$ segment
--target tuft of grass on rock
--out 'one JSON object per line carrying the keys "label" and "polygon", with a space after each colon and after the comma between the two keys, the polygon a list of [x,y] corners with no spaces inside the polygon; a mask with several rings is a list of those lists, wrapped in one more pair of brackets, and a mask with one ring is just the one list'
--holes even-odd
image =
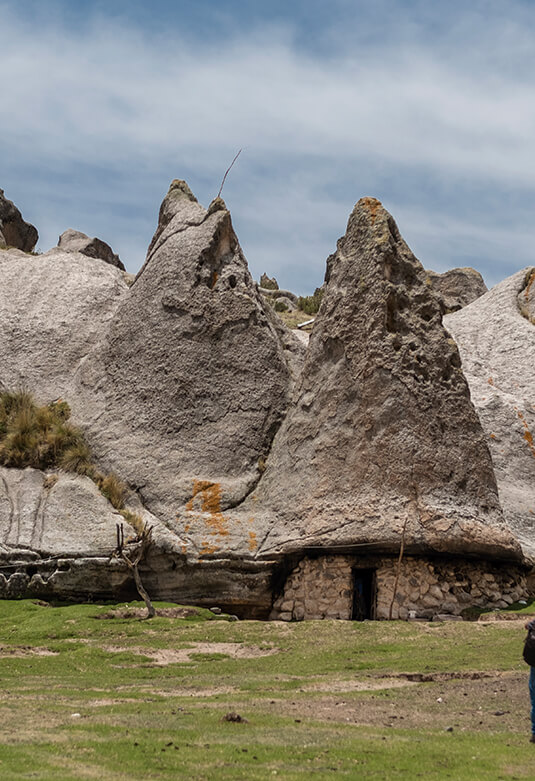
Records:
{"label": "tuft of grass on rock", "polygon": [[47,405],[38,406],[29,392],[22,390],[14,392],[4,392],[0,394],[0,465],[13,468],[31,467],[42,470],[58,469],[90,477],[116,510],[123,511],[123,517],[137,529],[144,527],[140,516],[123,509],[129,489],[115,473],[101,474],[94,465],[91,450],[84,438],[83,432],[69,422],[71,412],[67,402],[60,400]]}

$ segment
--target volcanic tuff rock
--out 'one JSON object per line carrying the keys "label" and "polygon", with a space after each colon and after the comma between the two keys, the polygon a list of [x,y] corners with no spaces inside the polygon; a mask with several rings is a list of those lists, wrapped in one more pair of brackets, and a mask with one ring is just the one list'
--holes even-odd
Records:
{"label": "volcanic tuff rock", "polygon": [[82,365],[74,412],[82,421],[99,462],[119,474],[137,489],[145,505],[186,541],[188,553],[247,548],[249,528],[231,525],[222,512],[240,503],[257,484],[274,435],[287,408],[292,384],[292,366],[297,371],[303,347],[283,325],[258,293],[232,227],[230,215],[221,199],[215,200],[207,211],[197,202],[185,182],[174,181],[162,205],[159,223],[144,265],[112,319],[104,339]]}
{"label": "volcanic tuff rock", "polygon": [[59,236],[58,247],[69,252],[77,252],[92,258],[99,259],[118,268],[125,272],[125,267],[117,254],[115,254],[109,245],[97,238],[90,238],[85,234],[79,231],[72,229],[68,229]]}
{"label": "volcanic tuff rock", "polygon": [[38,256],[28,256],[17,250],[0,251],[0,381],[6,389],[14,390],[23,387],[34,393],[38,400],[48,402],[61,396],[71,403],[74,399],[74,377],[79,364],[102,335],[122,296],[129,291],[121,271],[111,266],[77,253],[56,248]]}
{"label": "volcanic tuff rock", "polygon": [[477,410],[491,450],[501,503],[508,523],[522,544],[526,554],[535,560],[535,375],[535,324],[529,317],[535,314],[533,291],[535,287],[535,269],[531,268],[519,272],[502,282],[464,309],[445,318],[445,326],[455,339],[460,349],[465,374],[470,385],[471,395]]}
{"label": "volcanic tuff rock", "polygon": [[24,595],[54,595],[84,598],[90,592],[104,598],[116,597],[123,591],[132,592],[131,578],[122,565],[109,563],[109,558],[114,546],[116,523],[123,523],[126,528],[125,536],[135,533],[102,495],[90,478],[75,475],[46,473],[30,468],[24,470],[0,468],[0,596],[13,598]]}
{"label": "volcanic tuff rock", "polygon": [[339,241],[336,253],[328,259],[324,298],[310,340],[304,366],[291,407],[275,439],[265,474],[255,494],[255,502],[249,501],[242,510],[262,520],[266,535],[259,553],[305,549],[309,546],[381,546],[381,550],[398,550],[405,522],[407,552],[458,552],[516,558],[520,548],[503,522],[489,450],[463,375],[457,347],[442,327],[440,308],[425,281],[425,272],[401,237],[394,221],[377,200],[366,198],[358,202],[349,219],[346,235]]}
{"label": "volcanic tuff rock", "polygon": [[472,268],[455,268],[441,274],[427,270],[426,274],[433,290],[439,301],[443,314],[456,311],[469,304],[487,292],[487,288],[481,274]]}
{"label": "volcanic tuff rock", "polygon": [[7,199],[4,194],[4,191],[0,189],[0,248],[11,247],[17,248],[25,252],[31,252],[34,248],[38,240],[38,232],[34,226],[24,221],[20,212],[13,202]]}
{"label": "volcanic tuff rock", "polygon": [[265,273],[263,273],[260,278],[260,287],[271,290],[278,290],[279,286],[275,277],[271,278]]}

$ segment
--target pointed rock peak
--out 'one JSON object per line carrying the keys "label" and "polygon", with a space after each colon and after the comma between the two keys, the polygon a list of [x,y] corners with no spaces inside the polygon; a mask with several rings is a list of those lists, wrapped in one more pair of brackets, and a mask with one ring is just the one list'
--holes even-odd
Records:
{"label": "pointed rock peak", "polygon": [[175,200],[181,200],[179,199],[188,200],[197,203],[197,200],[185,180],[174,179],[169,188],[166,198],[171,198]]}
{"label": "pointed rock peak", "polygon": [[[185,197],[174,201],[167,196],[162,207],[166,223],[162,230],[162,219],[147,261],[111,323],[101,356],[106,366],[106,404],[92,431],[104,453],[120,438],[121,449],[115,449],[114,468],[128,480],[144,485],[144,497],[173,524],[182,505],[187,512],[195,485],[211,486],[222,510],[241,501],[259,479],[260,467],[288,404],[292,380],[287,354],[290,350],[274,322],[276,318],[258,293],[223,201],[216,198],[211,212]],[[212,540],[210,526],[196,525],[194,532],[200,548]],[[92,370],[89,360],[84,370]],[[172,212],[178,202],[181,209]]]}
{"label": "pointed rock peak", "polygon": [[199,204],[185,180],[174,180],[171,184],[167,193],[160,207],[157,228],[148,249],[146,262],[138,274],[138,279],[144,271],[146,264],[159,246],[172,234],[184,229],[189,225],[200,225],[207,215],[207,211]]}
{"label": "pointed rock peak", "polygon": [[212,214],[218,211],[228,211],[225,202],[222,198],[218,196],[212,201],[208,209],[208,214]]}
{"label": "pointed rock peak", "polygon": [[37,229],[32,225],[23,220],[21,213],[14,203],[6,198],[2,189],[0,189],[0,248],[14,247],[25,252],[32,252],[37,242],[39,237]]}
{"label": "pointed rock peak", "polygon": [[457,347],[442,326],[440,308],[420,264],[401,237],[393,219],[376,199],[366,198],[358,202],[349,218],[347,234],[339,241],[336,253],[329,258],[327,283],[293,404],[278,434],[258,491],[261,503],[273,509],[273,531],[264,548],[267,553],[294,538],[301,545],[347,545],[371,543],[395,550],[406,524],[406,544],[413,551],[467,552],[517,556],[519,550],[503,521],[490,454],[463,375]]}

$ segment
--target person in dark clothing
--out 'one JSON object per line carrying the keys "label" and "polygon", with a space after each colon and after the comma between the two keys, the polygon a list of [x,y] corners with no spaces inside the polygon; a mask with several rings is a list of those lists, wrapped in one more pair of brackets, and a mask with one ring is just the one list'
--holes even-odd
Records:
{"label": "person in dark clothing", "polygon": [[[529,688],[531,703],[531,728],[532,732],[530,742],[535,743],[535,666],[530,666]],[[525,628],[529,631],[535,629],[535,618],[525,624]]]}

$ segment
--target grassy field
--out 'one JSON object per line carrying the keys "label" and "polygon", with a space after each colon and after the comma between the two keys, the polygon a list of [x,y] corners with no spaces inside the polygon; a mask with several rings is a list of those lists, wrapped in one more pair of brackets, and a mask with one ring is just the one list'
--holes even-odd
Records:
{"label": "grassy field", "polygon": [[28,601],[0,601],[0,779],[262,779],[346,778],[351,779],[535,779],[535,744],[530,744],[528,669],[521,659],[523,633],[521,615],[515,620],[433,623],[317,621],[291,624],[248,621],[234,622],[199,609],[144,621],[122,606],[83,605],[59,607]]}

